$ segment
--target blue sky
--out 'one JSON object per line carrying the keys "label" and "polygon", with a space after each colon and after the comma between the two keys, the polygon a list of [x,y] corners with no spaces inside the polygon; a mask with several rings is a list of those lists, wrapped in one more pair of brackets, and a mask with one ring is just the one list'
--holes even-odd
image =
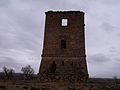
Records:
{"label": "blue sky", "polygon": [[73,10],[84,11],[85,13],[85,21],[86,43],[86,51],[88,68],[90,77],[109,77],[113,78],[115,76],[120,77],[120,40],[119,42],[120,34],[120,20],[119,22],[120,16],[120,10],[119,12],[120,4],[120,0],[0,0],[0,69],[1,71],[3,66],[6,66],[10,68],[14,68],[16,72],[20,72],[21,67],[25,66],[29,64],[35,69],[36,73],[37,73],[39,68],[41,57],[43,41],[44,31],[45,16],[44,12],[51,10],[56,11],[56,10],[61,11],[66,11]]}

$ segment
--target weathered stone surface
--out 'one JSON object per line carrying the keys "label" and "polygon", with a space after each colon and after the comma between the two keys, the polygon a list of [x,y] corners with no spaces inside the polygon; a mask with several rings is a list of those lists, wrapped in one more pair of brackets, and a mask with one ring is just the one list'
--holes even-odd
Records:
{"label": "weathered stone surface", "polygon": [[[39,75],[41,80],[62,81],[60,80],[67,81],[83,81],[87,79],[88,78],[88,74],[86,62],[85,47],[84,27],[84,13],[79,11],[72,11],[56,12],[48,11],[50,12],[46,12],[46,21],[45,26],[44,43],[43,50],[42,59],[40,67]],[[62,21],[62,19],[66,19],[68,22],[67,21],[67,26],[63,26],[61,25]],[[61,45],[63,44],[63,46]],[[63,40],[63,43],[62,42]]]}

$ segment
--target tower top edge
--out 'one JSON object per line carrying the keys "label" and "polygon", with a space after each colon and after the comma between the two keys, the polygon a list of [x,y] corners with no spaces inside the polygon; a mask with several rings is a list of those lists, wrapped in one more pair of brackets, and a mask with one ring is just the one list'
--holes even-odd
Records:
{"label": "tower top edge", "polygon": [[80,13],[84,14],[84,12],[82,11],[48,11],[44,13],[47,13],[45,14],[52,13],[72,13],[70,14],[75,13],[79,14],[78,13],[82,14]]}

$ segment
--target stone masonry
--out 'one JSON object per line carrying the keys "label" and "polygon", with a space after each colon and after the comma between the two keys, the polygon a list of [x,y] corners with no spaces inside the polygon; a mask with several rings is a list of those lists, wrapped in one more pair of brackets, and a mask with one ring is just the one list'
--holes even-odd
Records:
{"label": "stone masonry", "polygon": [[41,80],[48,80],[52,81],[57,80],[55,81],[64,80],[80,81],[84,81],[88,78],[88,74],[86,62],[85,45],[84,26],[84,13],[79,11],[69,11],[57,12],[50,11],[46,12],[46,19],[44,37],[44,43],[43,50],[42,59],[40,67],[39,75]]}

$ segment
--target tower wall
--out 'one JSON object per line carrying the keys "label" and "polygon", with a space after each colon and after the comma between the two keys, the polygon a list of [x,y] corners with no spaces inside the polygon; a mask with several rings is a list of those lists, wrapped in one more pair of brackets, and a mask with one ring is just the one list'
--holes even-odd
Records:
{"label": "tower wall", "polygon": [[[42,58],[39,74],[41,79],[58,80],[71,80],[76,81],[81,80],[85,80],[88,76],[86,61],[85,49],[85,45],[84,26],[84,13],[79,11],[71,11],[57,12],[50,11],[46,12],[46,21],[45,26],[44,41]],[[62,20],[67,20],[66,25],[62,25]]]}

